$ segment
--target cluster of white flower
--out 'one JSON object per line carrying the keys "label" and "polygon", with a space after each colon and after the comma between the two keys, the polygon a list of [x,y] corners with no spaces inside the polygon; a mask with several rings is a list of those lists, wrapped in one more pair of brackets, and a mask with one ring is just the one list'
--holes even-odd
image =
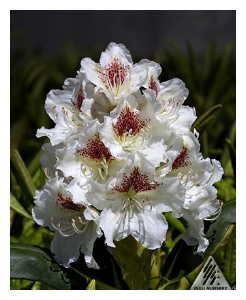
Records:
{"label": "cluster of white flower", "polygon": [[219,162],[202,156],[197,132],[191,132],[191,126],[196,118],[195,109],[183,104],[188,95],[188,91],[183,82],[177,78],[161,83],[158,79],[162,69],[158,63],[144,59],[134,64],[129,52],[123,44],[110,43],[105,52],[101,53],[100,62],[96,63],[89,58],[82,59],[81,66],[76,77],[66,79],[62,90],[53,90],[48,93],[45,104],[46,112],[56,125],[51,129],[39,128],[36,137],[49,137],[49,143],[44,144],[41,163],[48,180],[41,190],[36,191],[33,212],[33,218],[39,225],[48,227],[55,232],[51,247],[57,262],[67,267],[83,253],[88,267],[99,268],[93,256],[94,241],[104,234],[106,246],[115,247],[114,241],[119,241],[130,235],[145,247],[151,249],[159,248],[165,240],[168,226],[164,213],[171,211],[173,218],[182,218],[187,221],[188,227],[182,238],[190,245],[198,246],[197,251],[204,251],[208,245],[208,241],[204,236],[204,220],[212,216],[220,211],[220,202],[217,198],[217,191],[213,184],[221,179],[223,170]]}

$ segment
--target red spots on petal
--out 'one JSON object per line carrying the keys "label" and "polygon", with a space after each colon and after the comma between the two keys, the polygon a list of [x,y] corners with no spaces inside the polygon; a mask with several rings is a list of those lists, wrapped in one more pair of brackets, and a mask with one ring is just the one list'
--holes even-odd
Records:
{"label": "red spots on petal", "polygon": [[157,84],[153,77],[153,75],[151,75],[148,86],[150,90],[151,89],[154,90],[157,97],[159,90]]}
{"label": "red spots on petal", "polygon": [[76,151],[78,155],[89,158],[95,161],[101,160],[106,160],[106,162],[108,162],[114,159],[110,152],[103,142],[100,139],[99,134],[95,134],[94,137],[93,137],[87,141],[85,148],[80,149]]}
{"label": "red spots on petal", "polygon": [[180,153],[174,161],[172,167],[173,171],[174,169],[178,169],[182,167],[185,167],[191,164],[190,159],[189,161],[189,157],[188,148],[184,147],[183,147],[182,151]]}
{"label": "red spots on petal", "polygon": [[106,88],[109,89],[122,85],[127,78],[128,78],[129,70],[129,65],[125,65],[120,62],[118,58],[114,58],[103,70],[99,69],[98,68],[99,76],[99,77],[105,85]]}
{"label": "red spots on petal", "polygon": [[142,128],[146,126],[149,121],[150,120],[140,120],[138,112],[130,109],[130,107],[126,106],[121,112],[118,117],[115,125],[113,125],[113,129],[117,136],[119,137],[123,137],[125,133],[131,133],[131,135],[136,135]]}
{"label": "red spots on petal", "polygon": [[81,111],[81,109],[82,103],[85,98],[84,93],[82,87],[81,85],[80,87],[77,94],[76,94],[75,98],[76,99],[71,101],[74,106],[80,111]]}
{"label": "red spots on petal", "polygon": [[85,208],[86,207],[81,204],[77,204],[72,201],[70,197],[65,197],[67,198],[63,197],[63,195],[62,194],[58,194],[58,199],[57,197],[56,203],[58,206],[62,206],[62,208],[65,208],[67,210],[79,211],[85,209]]}
{"label": "red spots on petal", "polygon": [[134,167],[130,175],[128,176],[124,173],[123,178],[121,184],[113,187],[112,192],[120,192],[127,193],[133,191],[136,193],[152,190],[156,189],[161,184],[157,182],[148,183],[149,178],[147,173],[141,173],[138,167]]}

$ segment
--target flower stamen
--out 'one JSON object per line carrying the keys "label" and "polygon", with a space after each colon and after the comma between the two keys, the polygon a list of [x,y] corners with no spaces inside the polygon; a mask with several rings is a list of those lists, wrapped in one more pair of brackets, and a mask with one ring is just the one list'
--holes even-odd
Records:
{"label": "flower stamen", "polygon": [[87,221],[84,225],[81,221],[81,223],[84,227],[82,230],[77,227],[76,223],[74,218],[73,217],[70,221],[72,226],[74,230],[77,234],[81,234],[85,231],[87,227],[89,222]]}
{"label": "flower stamen", "polygon": [[57,223],[56,227],[53,221],[53,217],[50,217],[50,221],[53,228],[59,232],[62,236],[66,237],[71,236],[74,232],[75,231],[71,230],[71,226],[64,228],[61,229],[61,223]]}
{"label": "flower stamen", "polygon": [[222,210],[223,203],[220,199],[219,202],[220,200],[220,205],[218,209],[214,214],[212,218],[212,216],[207,218],[204,218],[204,220],[209,221],[213,221],[217,219],[220,215]]}

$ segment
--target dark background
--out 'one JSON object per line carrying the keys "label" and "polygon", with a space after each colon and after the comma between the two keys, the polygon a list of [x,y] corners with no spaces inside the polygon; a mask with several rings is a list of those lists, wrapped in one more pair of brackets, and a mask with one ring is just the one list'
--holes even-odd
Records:
{"label": "dark background", "polygon": [[142,58],[151,58],[152,54],[164,47],[168,47],[171,40],[177,43],[185,50],[187,42],[191,43],[195,51],[201,55],[212,41],[216,40],[219,49],[221,49],[229,42],[236,43],[236,10],[184,10],[178,11],[166,10],[147,11],[149,10],[111,11],[92,11],[88,10],[76,11],[71,11],[67,10],[63,11],[35,10],[26,11],[10,10],[11,32],[11,52],[20,46],[27,49],[31,52],[34,50],[39,51],[45,55],[51,56],[59,54],[63,51],[65,45],[69,42],[79,47],[84,47],[96,49],[101,53],[110,42],[123,43],[129,49],[131,53],[139,55]]}

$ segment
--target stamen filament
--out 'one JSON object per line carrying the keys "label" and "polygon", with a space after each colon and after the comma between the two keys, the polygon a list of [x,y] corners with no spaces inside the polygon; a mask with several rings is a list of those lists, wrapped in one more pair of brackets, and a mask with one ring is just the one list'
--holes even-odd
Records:
{"label": "stamen filament", "polygon": [[87,223],[82,225],[84,225],[84,228],[82,230],[77,227],[75,221],[75,220],[73,217],[71,220],[71,224],[74,230],[77,234],[81,234],[85,231],[87,227],[89,222],[85,222]]}

